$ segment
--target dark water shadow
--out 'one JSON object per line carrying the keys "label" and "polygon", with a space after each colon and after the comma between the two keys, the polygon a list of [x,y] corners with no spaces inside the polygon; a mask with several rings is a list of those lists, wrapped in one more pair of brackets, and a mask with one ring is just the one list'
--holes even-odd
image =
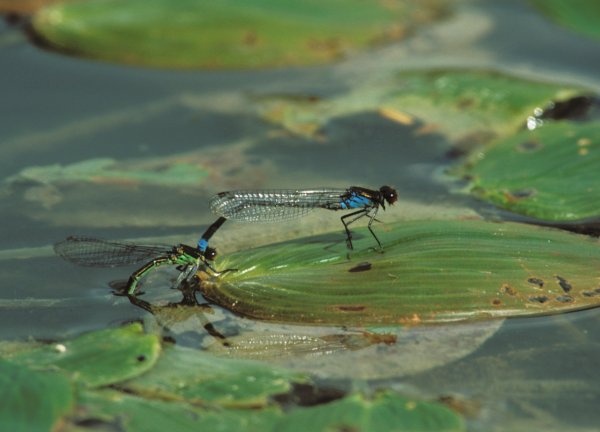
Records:
{"label": "dark water shadow", "polygon": [[424,123],[416,122],[411,125],[404,125],[390,120],[373,111],[359,113],[333,119],[323,127],[321,131],[326,140],[322,143],[299,137],[276,137],[254,147],[249,153],[258,158],[268,158],[278,166],[286,167],[286,172],[322,172],[333,178],[347,179],[351,178],[358,185],[378,187],[384,184],[390,184],[397,187],[401,196],[419,201],[448,194],[445,187],[431,180],[431,173],[440,166],[449,164],[450,160],[446,155],[450,145],[442,135],[434,133],[419,133]]}

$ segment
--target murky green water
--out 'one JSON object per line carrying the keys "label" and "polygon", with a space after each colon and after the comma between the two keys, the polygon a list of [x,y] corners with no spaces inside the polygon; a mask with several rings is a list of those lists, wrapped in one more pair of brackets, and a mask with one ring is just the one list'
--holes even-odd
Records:
{"label": "murky green water", "polygon": [[[58,339],[140,318],[152,321],[147,312],[112,294],[108,283],[127,279],[132,269],[79,269],[54,257],[50,245],[70,234],[192,244],[214,218],[208,210],[208,199],[214,192],[236,188],[264,188],[395,184],[401,194],[400,204],[381,215],[382,221],[484,215],[500,216],[489,205],[451,191],[461,185],[443,178],[444,169],[451,164],[447,139],[440,133],[418,133],[423,124],[402,125],[370,111],[339,118],[326,125],[327,145],[286,133],[259,116],[254,102],[272,94],[327,98],[366,83],[383,81],[398,71],[435,67],[465,67],[502,70],[523,77],[568,83],[600,90],[598,43],[550,23],[521,2],[460,2],[455,15],[391,46],[371,50],[331,66],[253,71],[178,72],[112,65],[62,56],[33,47],[17,28],[0,23],[0,307],[0,334],[3,339]],[[402,335],[405,358],[389,347],[374,347],[344,359],[345,344],[331,348],[319,345],[314,357],[267,354],[257,357],[326,376],[353,376],[343,368],[358,360],[370,365],[363,373],[376,386],[407,386],[427,396],[457,395],[478,405],[468,422],[471,430],[594,430],[600,422],[596,407],[600,399],[596,359],[600,353],[600,313],[594,309],[565,315],[494,322],[489,329],[449,336],[447,342],[435,331]],[[173,336],[183,345],[211,347],[216,343],[203,329],[206,318],[228,337],[247,330],[263,334],[345,334],[345,329],[282,326],[250,322],[218,309],[214,313],[169,325]],[[336,215],[318,219],[270,226],[226,225],[212,242],[224,253],[301,235],[340,230]],[[172,273],[162,273],[148,281],[148,301],[177,301],[179,293],[163,289]],[[424,368],[404,368],[405,363],[420,363],[429,354],[415,347],[435,338]],[[172,173],[168,168],[183,160],[195,169]],[[458,341],[473,337],[473,345],[457,346]]]}

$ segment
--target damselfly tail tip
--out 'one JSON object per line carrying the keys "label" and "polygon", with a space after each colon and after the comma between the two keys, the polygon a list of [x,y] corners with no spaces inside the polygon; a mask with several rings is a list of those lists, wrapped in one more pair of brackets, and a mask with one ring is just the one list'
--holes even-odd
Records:
{"label": "damselfly tail tip", "polygon": [[380,188],[380,191],[383,196],[383,197],[388,204],[392,205],[397,201],[398,197],[398,193],[397,193],[396,189],[393,188],[385,185]]}

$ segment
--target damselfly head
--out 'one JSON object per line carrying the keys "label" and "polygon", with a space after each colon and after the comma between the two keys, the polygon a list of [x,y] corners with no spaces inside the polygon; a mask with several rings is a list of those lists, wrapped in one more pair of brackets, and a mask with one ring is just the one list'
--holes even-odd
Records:
{"label": "damselfly head", "polygon": [[213,261],[217,255],[217,253],[216,249],[211,247],[207,247],[206,251],[204,253],[204,258],[208,261]]}
{"label": "damselfly head", "polygon": [[398,195],[397,191],[393,188],[389,186],[383,186],[379,189],[384,199],[387,203],[391,205],[395,203],[398,199]]}

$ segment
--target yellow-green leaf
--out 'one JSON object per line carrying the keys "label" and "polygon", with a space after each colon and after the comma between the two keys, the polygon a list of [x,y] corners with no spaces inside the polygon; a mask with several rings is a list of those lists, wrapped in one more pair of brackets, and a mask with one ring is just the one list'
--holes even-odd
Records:
{"label": "yellow-green leaf", "polygon": [[244,316],[285,322],[342,324],[347,325],[432,323],[554,313],[590,307],[600,304],[600,244],[589,238],[557,230],[513,223],[499,223],[466,220],[462,221],[427,221],[407,222],[376,228],[384,247],[383,253],[373,249],[374,241],[366,229],[356,230],[355,250],[348,259],[342,232],[337,243],[332,245],[332,236],[308,238],[230,254],[217,264],[221,268],[238,268],[237,272],[227,273],[212,283],[204,284],[203,294],[218,304]]}

